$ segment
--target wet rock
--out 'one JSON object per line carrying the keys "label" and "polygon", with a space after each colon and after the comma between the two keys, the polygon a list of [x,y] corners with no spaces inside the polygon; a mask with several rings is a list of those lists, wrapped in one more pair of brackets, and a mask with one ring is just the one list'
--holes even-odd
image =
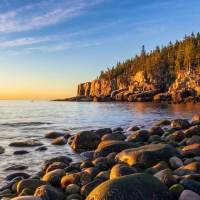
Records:
{"label": "wet rock", "polygon": [[200,174],[188,174],[190,175],[178,176],[176,178],[178,182],[179,182],[184,179],[192,179],[197,181],[200,182]]}
{"label": "wet rock", "polygon": [[196,156],[200,156],[200,144],[195,144],[187,146],[186,146],[182,149],[181,153],[181,157],[184,158],[191,158]]}
{"label": "wet rock", "polygon": [[63,145],[67,144],[67,142],[65,138],[57,138],[50,143],[53,145]]}
{"label": "wet rock", "polygon": [[187,189],[188,189],[198,194],[199,196],[200,194],[200,189],[199,191],[200,186],[200,182],[198,181],[187,178],[180,181],[181,186],[182,185]]}
{"label": "wet rock", "polygon": [[105,142],[101,142],[98,147],[94,152],[94,153],[93,157],[96,158],[100,157],[104,157],[113,152],[117,152],[118,153],[124,150],[125,149],[127,149],[140,146],[139,144],[131,143],[132,142],[123,141],[117,142],[119,141],[107,141],[109,142],[103,141]]}
{"label": "wet rock", "polygon": [[190,145],[198,143],[200,143],[200,137],[194,137],[196,138],[191,138],[187,139],[185,143],[187,144],[185,145]]}
{"label": "wet rock", "polygon": [[112,179],[120,177],[125,175],[129,175],[132,174],[137,173],[137,170],[133,167],[128,166],[123,164],[116,164],[116,165],[112,167],[110,174],[110,179]]}
{"label": "wet rock", "polygon": [[101,139],[101,141],[108,140],[120,140],[124,141],[126,138],[126,136],[122,133],[124,132],[121,132],[117,131],[119,132],[114,132],[109,134],[105,134]]}
{"label": "wet rock", "polygon": [[157,141],[160,142],[161,141],[161,137],[158,135],[152,135],[149,137],[147,142],[150,143]]}
{"label": "wet rock", "polygon": [[4,169],[5,171],[12,170],[23,170],[29,168],[27,166],[21,165],[13,165],[15,166],[8,167]]}
{"label": "wet rock", "polygon": [[13,200],[43,200],[39,197],[33,196],[21,196],[17,197],[11,199]]}
{"label": "wet rock", "polygon": [[15,155],[19,155],[28,154],[30,152],[23,150],[19,150],[21,151],[14,151],[13,155],[14,154]]}
{"label": "wet rock", "polygon": [[71,194],[73,195],[69,195],[66,199],[67,200],[83,200],[82,196],[81,196],[78,194]]}
{"label": "wet rock", "polygon": [[94,167],[94,163],[93,165],[92,161],[86,160],[87,161],[83,161],[80,166],[81,169],[85,168]]}
{"label": "wet rock", "polygon": [[137,142],[141,141],[146,142],[150,136],[150,135],[149,131],[145,130],[140,130],[136,131],[132,134],[129,136],[128,135],[127,141],[132,142]]}
{"label": "wet rock", "polygon": [[5,194],[11,194],[12,192],[12,190],[8,189],[6,189],[2,191],[1,190],[0,195]]}
{"label": "wet rock", "polygon": [[18,182],[17,187],[17,192],[20,193],[26,188],[27,188],[31,189],[35,191],[37,187],[44,185],[49,185],[51,184],[45,181],[34,179],[23,179],[25,180],[20,180],[22,181]]}
{"label": "wet rock", "polygon": [[82,187],[80,192],[81,196],[86,197],[90,194],[90,192],[103,182],[101,179],[95,179],[97,180],[93,180],[93,181],[88,183]]}
{"label": "wet rock", "polygon": [[100,136],[95,133],[96,132],[88,131],[83,131],[78,133],[77,133],[71,144],[72,149],[76,150],[87,149],[93,149],[97,148],[97,147],[99,144],[101,140]]}
{"label": "wet rock", "polygon": [[20,176],[24,178],[25,179],[29,178],[31,176],[29,174],[21,172],[15,172],[17,173],[8,174],[10,175],[6,176],[5,180],[11,181],[12,180],[15,178]]}
{"label": "wet rock", "polygon": [[42,179],[43,181],[47,181],[48,182],[52,185],[60,185],[60,180],[61,182],[62,177],[64,177],[66,173],[65,172],[65,171],[61,169],[57,169],[52,171],[51,171],[45,174]]}
{"label": "wet rock", "polygon": [[47,147],[43,146],[41,147],[40,147],[34,150],[37,151],[43,151],[49,149]]}
{"label": "wet rock", "polygon": [[65,193],[68,195],[75,194],[79,194],[81,189],[81,187],[76,184],[69,184],[66,188]]}
{"label": "wet rock", "polygon": [[112,168],[115,164],[114,160],[106,157],[100,157],[95,159],[91,162],[94,164],[95,168],[99,162],[100,164],[100,162],[106,164],[107,167],[108,165],[108,168]]}
{"label": "wet rock", "polygon": [[93,158],[94,151],[87,151],[83,152],[79,155],[84,156],[88,158]]}
{"label": "wet rock", "polygon": [[172,157],[168,160],[170,161],[168,162],[172,170],[173,169],[174,170],[178,168],[183,166],[183,163],[181,159],[177,157]]}
{"label": "wet rock", "polygon": [[180,184],[175,184],[173,185],[169,188],[174,200],[178,200],[180,195],[183,191],[185,188]]}
{"label": "wet rock", "polygon": [[136,126],[132,126],[128,128],[127,127],[126,131],[136,131],[140,129]]}
{"label": "wet rock", "polygon": [[77,171],[80,171],[80,168],[75,166],[69,166],[63,169],[65,172]]}
{"label": "wet rock", "polygon": [[184,190],[181,194],[178,200],[200,200],[200,196],[196,193],[190,190]]}
{"label": "wet rock", "polygon": [[185,137],[184,132],[181,130],[177,131],[176,131],[170,135],[169,139],[177,142],[181,142]]}
{"label": "wet rock", "polygon": [[171,124],[171,121],[163,119],[164,120],[161,120],[157,122],[152,126],[156,126],[154,127],[158,126],[169,125]]}
{"label": "wet rock", "polygon": [[110,176],[110,172],[108,171],[103,171],[99,173],[94,179],[94,180],[99,179],[101,179],[103,181],[109,180]]}
{"label": "wet rock", "polygon": [[195,115],[192,119],[192,121],[199,121],[200,119],[200,115]]}
{"label": "wet rock", "polygon": [[55,162],[50,165],[49,166],[46,171],[46,173],[47,173],[56,169],[63,169],[67,167],[68,165],[68,164],[61,162]]}
{"label": "wet rock", "polygon": [[34,196],[38,196],[39,197],[43,200],[66,200],[66,195],[62,192],[49,185],[45,185],[38,187],[35,192],[34,195]]}
{"label": "wet rock", "polygon": [[92,179],[89,173],[85,172],[76,172],[78,173],[68,174],[61,179],[61,185],[66,188],[69,184],[76,184],[80,186],[81,187],[86,184],[90,182],[91,182]]}
{"label": "wet rock", "polygon": [[20,192],[19,196],[34,195],[34,193],[35,191],[31,189],[27,188],[26,188],[24,189],[23,189],[21,193]]}
{"label": "wet rock", "polygon": [[112,132],[121,131],[123,131],[123,128],[119,127],[117,127],[113,129],[112,128]]}
{"label": "wet rock", "polygon": [[136,174],[124,176],[119,178],[109,180],[103,183],[98,186],[90,193],[86,199],[87,200],[97,200],[104,199],[108,200],[119,199],[127,199],[131,200],[142,199],[148,200],[157,199],[168,200],[172,199],[171,193],[167,187],[157,179],[154,177],[150,175],[142,173],[138,174]]}
{"label": "wet rock", "polygon": [[160,171],[155,174],[154,173],[154,177],[155,177],[163,183],[168,187],[170,187],[175,184],[177,184],[177,182],[173,175],[172,174],[170,170],[166,169],[164,170],[162,170]]}
{"label": "wet rock", "polygon": [[39,140],[27,140],[25,141],[18,141],[10,143],[9,146],[22,147],[30,147],[39,146],[43,145],[43,143],[38,141]]}
{"label": "wet rock", "polygon": [[64,133],[56,132],[50,132],[46,134],[45,134],[44,138],[56,138],[66,135]]}
{"label": "wet rock", "polygon": [[174,175],[175,174],[179,176],[182,176],[192,174],[200,174],[200,162],[195,162],[191,163],[185,166],[179,168],[174,171]]}
{"label": "wet rock", "polygon": [[2,154],[6,151],[5,150],[4,148],[0,146],[0,154]]}
{"label": "wet rock", "polygon": [[187,138],[191,138],[193,136],[200,136],[200,126],[193,126],[188,129],[184,130],[184,136]]}
{"label": "wet rock", "polygon": [[103,129],[99,129],[93,132],[96,134],[101,138],[103,137],[103,135],[107,134],[112,133],[112,130],[109,128],[101,128]]}
{"label": "wet rock", "polygon": [[155,126],[157,127],[151,127],[149,130],[149,131],[151,135],[155,135],[162,136],[164,132],[164,130],[159,126]]}
{"label": "wet rock", "polygon": [[172,120],[171,124],[171,128],[177,128],[177,127],[181,129],[188,129],[190,126],[190,124],[187,120],[183,119],[174,119],[176,120]]}
{"label": "wet rock", "polygon": [[178,156],[179,154],[176,148],[170,145],[166,144],[149,144],[151,145],[147,145],[136,148],[127,149],[118,154],[117,155],[115,158],[116,162],[121,163],[119,162],[125,163],[129,165],[132,165],[138,162],[142,162],[146,164],[147,164],[148,167],[150,167],[156,164],[160,161],[164,161],[168,162],[169,158],[173,157],[174,156]]}
{"label": "wet rock", "polygon": [[91,167],[84,170],[84,172],[86,172],[90,174],[92,180],[101,172],[100,169],[99,169],[95,167]]}

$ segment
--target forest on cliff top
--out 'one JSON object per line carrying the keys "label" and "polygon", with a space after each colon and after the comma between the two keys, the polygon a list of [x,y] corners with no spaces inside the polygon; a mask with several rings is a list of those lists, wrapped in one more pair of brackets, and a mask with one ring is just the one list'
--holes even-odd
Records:
{"label": "forest on cliff top", "polygon": [[166,70],[170,70],[174,72],[181,70],[194,70],[200,73],[200,35],[198,32],[196,35],[193,33],[189,36],[185,35],[182,41],[175,40],[177,41],[173,44],[171,41],[167,46],[161,46],[163,47],[156,46],[155,50],[153,50],[147,53],[143,44],[142,48],[141,53],[133,58],[129,59],[122,63],[118,62],[115,67],[109,68],[105,71],[101,71],[99,78],[109,79],[108,80],[120,77],[127,77],[127,75],[133,74],[139,71],[151,72],[152,73],[156,72],[159,66],[165,67]]}

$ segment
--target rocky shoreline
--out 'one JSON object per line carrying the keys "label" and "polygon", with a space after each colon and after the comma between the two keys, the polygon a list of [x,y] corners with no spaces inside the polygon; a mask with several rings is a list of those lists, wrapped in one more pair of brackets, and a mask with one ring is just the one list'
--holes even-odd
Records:
{"label": "rocky shoreline", "polygon": [[[25,173],[26,166],[16,165],[3,169],[12,172],[4,178],[7,182],[4,186],[0,188],[0,199],[5,200],[70,200],[74,199],[81,200],[104,200],[141,199],[150,200],[154,199],[161,200],[200,200],[200,115],[195,115],[190,122],[184,119],[175,119],[171,121],[163,119],[152,125],[149,130],[140,129],[136,126],[132,126],[125,130],[119,127],[114,129],[106,128],[88,131],[82,131],[72,136],[56,132],[47,133],[44,138],[53,138],[52,145],[64,145],[69,144],[74,151],[79,152],[85,158],[83,162],[76,163],[68,156],[57,156],[45,161],[38,172],[34,175]],[[11,142],[10,145],[17,148],[22,147],[37,147],[38,152],[47,150],[40,141],[33,140]],[[6,150],[0,146],[0,153],[3,154]],[[20,150],[14,153],[23,154],[27,152]]]}
{"label": "rocky shoreline", "polygon": [[54,101],[67,101],[96,102],[124,101],[133,102],[165,102],[168,104],[200,104],[200,77],[196,72],[180,71],[175,74],[170,71],[165,69],[164,67],[159,67],[156,74],[148,73],[141,71],[137,72],[136,74],[127,76],[127,77],[109,80],[103,79],[97,79],[90,82],[82,83],[78,85],[77,96],[69,98],[63,99],[58,99]]}

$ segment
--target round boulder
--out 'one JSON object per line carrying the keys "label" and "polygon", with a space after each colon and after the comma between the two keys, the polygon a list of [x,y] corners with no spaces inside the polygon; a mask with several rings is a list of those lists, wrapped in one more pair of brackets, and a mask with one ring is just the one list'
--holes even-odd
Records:
{"label": "round boulder", "polygon": [[187,129],[190,127],[190,124],[187,120],[183,119],[174,119],[176,120],[172,120],[171,125],[170,123],[171,128],[174,128]]}
{"label": "round boulder", "polygon": [[99,144],[101,141],[101,140],[100,136],[95,133],[91,131],[84,131],[77,133],[74,138],[71,144],[72,149],[76,150],[87,149],[96,149]]}
{"label": "round boulder", "polygon": [[143,199],[147,200],[158,199],[167,200],[171,200],[173,199],[169,190],[164,184],[157,179],[151,175],[143,173],[139,173],[141,174],[137,174],[129,175],[125,176],[114,179],[109,180],[103,183],[98,186],[90,193],[86,199],[87,200],[109,200],[118,199],[137,200]]}
{"label": "round boulder", "polygon": [[140,130],[136,131],[132,134],[129,136],[128,135],[127,141],[132,142],[137,142],[141,141],[146,142],[150,136],[151,135],[149,131],[145,130]]}

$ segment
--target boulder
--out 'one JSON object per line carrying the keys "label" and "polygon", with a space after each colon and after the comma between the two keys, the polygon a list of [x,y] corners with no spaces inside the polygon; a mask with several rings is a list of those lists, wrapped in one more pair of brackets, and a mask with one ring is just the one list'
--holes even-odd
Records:
{"label": "boulder", "polygon": [[200,174],[200,162],[194,162],[192,163],[191,163],[185,166],[183,166],[175,170],[174,173],[175,174],[179,176],[189,175]]}
{"label": "boulder", "polygon": [[95,133],[91,131],[82,131],[78,133],[77,133],[71,144],[72,149],[76,150],[87,149],[96,149],[96,148],[100,142],[101,140],[100,136]]}
{"label": "boulder", "polygon": [[39,187],[38,187],[35,192],[34,195],[34,196],[38,196],[39,197],[43,200],[66,200],[66,195],[64,193],[57,189],[49,185],[44,185]]}
{"label": "boulder", "polygon": [[173,199],[169,190],[166,186],[157,179],[151,175],[142,173],[138,174],[137,172],[137,174],[129,175],[109,180],[103,183],[98,186],[90,193],[86,199],[87,200],[110,200],[117,199],[138,200],[143,199],[148,200],[156,199],[163,200],[168,200]]}
{"label": "boulder", "polygon": [[37,187],[38,188],[40,186],[45,185],[49,185],[51,184],[45,181],[34,179],[23,179],[25,180],[20,180],[22,181],[18,182],[17,187],[17,192],[20,193],[26,188],[27,188],[31,189],[35,191]]}
{"label": "boulder", "polygon": [[124,150],[124,149],[135,148],[133,147],[138,147],[139,145],[134,143],[123,141],[118,142],[118,141],[111,142],[111,141],[109,142],[108,140],[108,143],[103,142],[99,144],[98,148],[94,151],[94,153],[93,157],[96,158],[100,157],[104,157],[111,153],[116,152],[118,153]]}
{"label": "boulder", "polygon": [[177,200],[200,200],[200,196],[196,193],[190,190],[184,190],[180,195],[179,199]]}
{"label": "boulder", "polygon": [[69,184],[76,184],[81,187],[90,182],[91,182],[92,179],[90,174],[86,172],[76,172],[78,173],[69,174],[65,174],[67,175],[63,177],[61,181],[61,183],[62,187],[66,188]]}
{"label": "boulder", "polygon": [[123,176],[132,174],[137,173],[137,170],[133,167],[128,166],[124,164],[116,164],[116,165],[112,167],[110,174],[110,179],[117,178]]}
{"label": "boulder", "polygon": [[181,157],[184,158],[191,158],[196,156],[200,156],[200,144],[193,144],[191,145],[185,146],[181,151]]}
{"label": "boulder", "polygon": [[187,129],[191,126],[189,122],[187,120],[183,119],[174,119],[176,120],[172,120],[171,124],[171,128],[174,128]]}
{"label": "boulder", "polygon": [[101,139],[101,141],[108,140],[120,140],[124,141],[126,138],[126,136],[122,133],[124,132],[116,131],[118,132],[114,132],[109,134],[105,134]]}
{"label": "boulder", "polygon": [[171,121],[164,119],[162,120],[161,120],[155,123],[153,126],[157,126],[170,125],[171,123]]}
{"label": "boulder", "polygon": [[66,135],[64,133],[56,132],[50,132],[46,134],[45,134],[44,138],[55,138],[60,137]]}
{"label": "boulder", "polygon": [[67,144],[67,143],[66,139],[62,137],[63,138],[57,138],[50,143],[53,145],[63,145]]}
{"label": "boulder", "polygon": [[155,174],[154,173],[154,177],[156,177],[158,179],[168,187],[168,188],[175,184],[177,184],[177,182],[172,173],[169,169],[164,169],[166,170],[162,170],[158,172]]}
{"label": "boulder", "polygon": [[125,163],[129,165],[132,165],[138,162],[142,162],[146,164],[147,164],[148,167],[150,167],[156,164],[160,161],[164,161],[168,162],[169,158],[173,157],[174,156],[179,156],[179,154],[178,150],[174,147],[168,144],[149,144],[151,145],[147,145],[136,148],[132,148],[124,150],[121,153],[117,154],[115,158],[116,162],[121,163]]}
{"label": "boulder", "polygon": [[108,128],[103,128],[101,129],[95,130],[94,133],[97,134],[100,138],[104,137],[102,136],[106,134],[112,133],[112,129]]}
{"label": "boulder", "polygon": [[145,130],[139,130],[137,131],[136,131],[129,136],[128,135],[127,141],[132,142],[137,142],[141,141],[146,142],[150,136],[150,135],[149,131]]}
{"label": "boulder", "polygon": [[22,147],[30,147],[39,146],[43,145],[43,143],[38,141],[39,140],[27,140],[25,141],[18,141],[10,143],[9,146]]}
{"label": "boulder", "polygon": [[43,181],[47,181],[48,182],[52,185],[60,185],[60,182],[63,176],[64,178],[65,174],[65,171],[61,169],[57,169],[52,171],[51,171],[45,174],[42,179]]}
{"label": "boulder", "polygon": [[180,181],[181,186],[182,185],[187,189],[192,191],[198,194],[199,196],[200,194],[200,189],[199,191],[200,186],[200,182],[198,181],[187,178]]}

